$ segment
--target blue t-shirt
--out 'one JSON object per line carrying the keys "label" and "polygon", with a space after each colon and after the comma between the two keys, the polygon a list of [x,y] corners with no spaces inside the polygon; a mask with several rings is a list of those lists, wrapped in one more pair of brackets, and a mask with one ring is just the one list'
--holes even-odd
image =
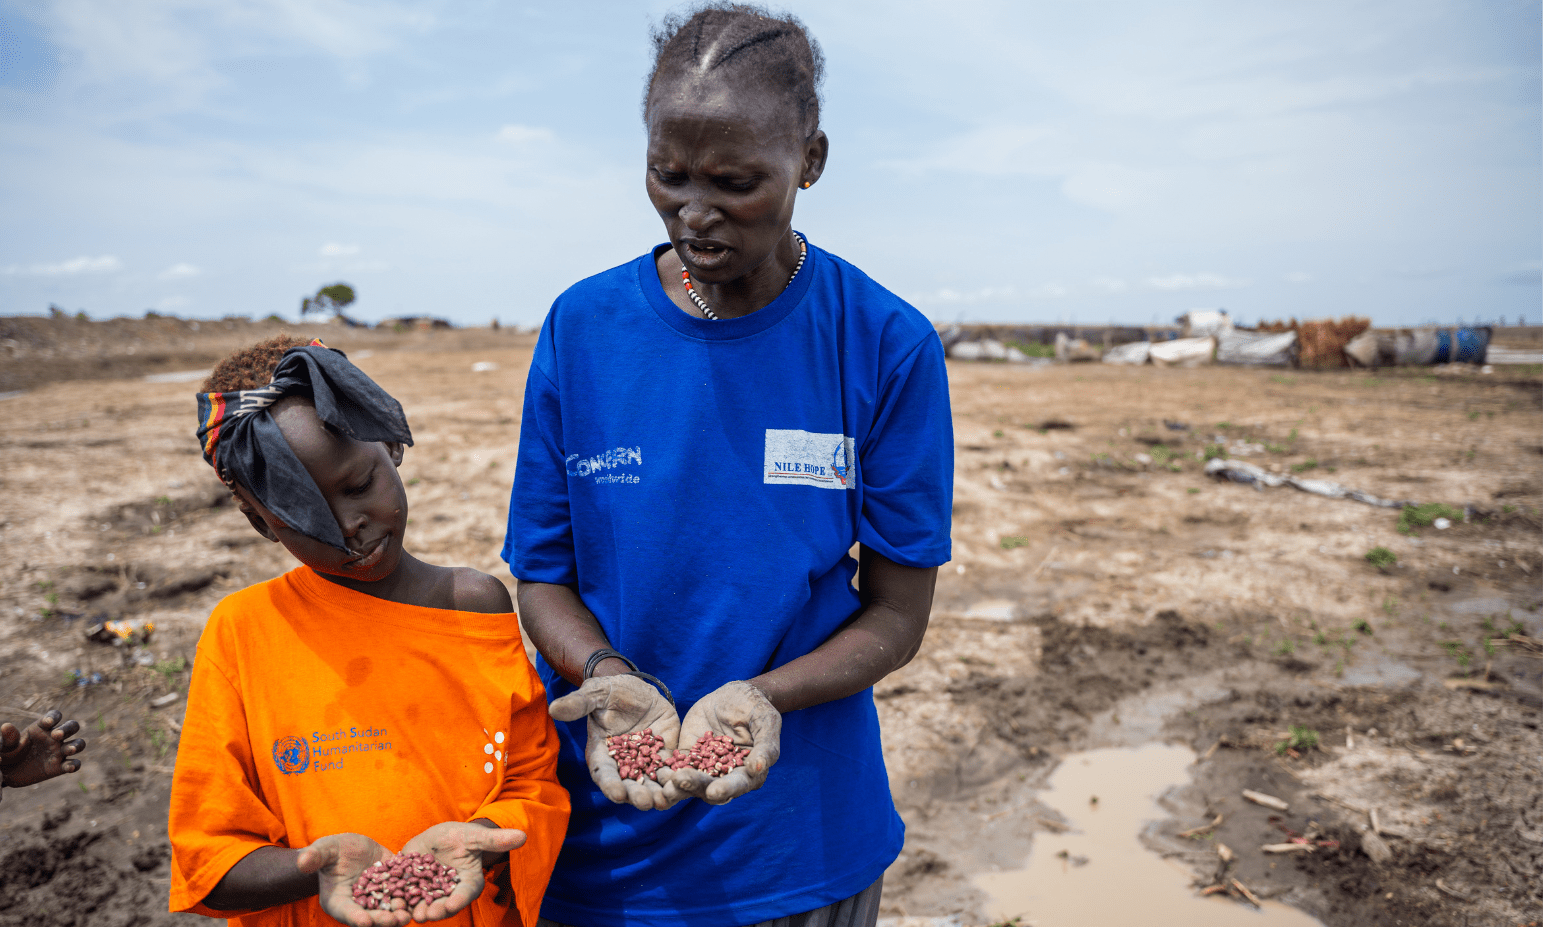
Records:
{"label": "blue t-shirt", "polygon": [[[811,245],[802,271],[775,301],[747,317],[710,321],[685,314],[663,292],[651,254],[581,282],[560,296],[545,319],[529,372],[504,558],[522,581],[574,585],[613,646],[670,686],[683,717],[694,702],[728,681],[749,679],[814,650],[861,606],[849,550],[856,541],[900,564],[926,569],[949,560],[954,443],[942,344],[926,318],[851,265]],[[724,927],[808,911],[856,894],[879,877],[900,852],[904,829],[891,801],[871,689],[847,698],[788,713],[783,720],[780,757],[762,788],[719,807],[695,799],[648,813],[608,801],[592,783],[583,760],[585,721],[560,725],[559,775],[574,800],[569,835],[544,900],[543,917],[574,925],[682,925]],[[574,690],[540,656],[536,662],[551,699]]]}

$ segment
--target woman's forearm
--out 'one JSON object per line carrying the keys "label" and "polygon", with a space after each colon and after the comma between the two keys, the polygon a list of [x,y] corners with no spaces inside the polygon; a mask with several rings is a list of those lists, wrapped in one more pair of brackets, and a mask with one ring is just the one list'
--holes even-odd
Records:
{"label": "woman's forearm", "polygon": [[[586,659],[596,651],[611,646],[597,620],[571,586],[521,581],[517,587],[517,607],[523,627],[543,657],[562,677],[577,686],[583,682],[582,675]],[[628,671],[629,667],[620,660],[612,658],[602,661],[594,670],[592,675],[605,676]]]}
{"label": "woman's forearm", "polygon": [[931,609],[937,568],[918,569],[899,565],[865,547],[860,548],[859,589],[865,605],[836,632],[812,652],[748,681],[759,689],[781,713],[843,698],[870,687],[911,660],[921,645]]}
{"label": "woman's forearm", "polygon": [[233,866],[204,900],[205,906],[218,911],[263,909],[309,897],[318,894],[318,879],[316,873],[300,873],[295,861],[300,851],[274,846],[265,846],[253,851]]}

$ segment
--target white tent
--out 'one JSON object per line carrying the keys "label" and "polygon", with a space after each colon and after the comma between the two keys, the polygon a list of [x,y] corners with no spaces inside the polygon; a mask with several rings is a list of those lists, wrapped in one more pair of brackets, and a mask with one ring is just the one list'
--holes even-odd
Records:
{"label": "white tent", "polygon": [[1152,343],[1149,352],[1149,358],[1155,366],[1178,366],[1191,367],[1211,363],[1216,343],[1213,337],[1184,338],[1170,341]]}
{"label": "white tent", "polygon": [[1218,336],[1216,359],[1218,364],[1257,366],[1292,366],[1297,348],[1297,333],[1293,331],[1278,333],[1263,333],[1232,330]]}

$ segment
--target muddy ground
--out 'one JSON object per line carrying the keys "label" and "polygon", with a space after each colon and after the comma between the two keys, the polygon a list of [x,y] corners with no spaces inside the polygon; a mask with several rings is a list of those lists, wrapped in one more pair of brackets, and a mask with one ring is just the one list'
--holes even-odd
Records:
{"label": "muddy ground", "polygon": [[[955,560],[941,571],[934,621],[919,659],[877,687],[894,790],[909,828],[907,849],[887,877],[884,914],[893,924],[989,922],[973,875],[1021,866],[1034,843],[1065,826],[1036,796],[1060,757],[1079,750],[1162,741],[1187,744],[1202,758],[1143,838],[1211,884],[1221,842],[1239,857],[1227,872],[1258,896],[1294,904],[1330,925],[1526,924],[1541,918],[1541,382],[1538,368],[1392,373],[950,364],[957,442]],[[254,323],[3,321],[7,334],[0,399],[0,719],[57,707],[84,722],[91,742],[81,774],[5,794],[0,807],[0,926],[194,922],[162,913],[168,884],[164,816],[181,715],[180,697],[203,619],[221,595],[289,568],[287,554],[252,533],[200,460],[191,435],[193,382],[166,382],[280,326]],[[505,576],[498,558],[532,334],[509,331],[366,332],[316,327],[404,402],[418,442],[404,461],[416,553]],[[1470,506],[1469,522],[1397,532],[1397,512],[1280,488],[1263,491],[1204,478],[1199,457],[1216,445],[1253,462],[1330,479],[1389,498]],[[87,642],[83,631],[105,618],[155,622],[150,646],[134,650]],[[1334,846],[1278,858],[1258,849],[1304,833]],[[1378,864],[1361,848],[1374,813],[1392,857]],[[1242,788],[1287,800],[1286,814],[1242,801]],[[1287,751],[1292,730],[1317,733],[1318,746]],[[1377,546],[1399,558],[1381,571],[1364,558]]]}

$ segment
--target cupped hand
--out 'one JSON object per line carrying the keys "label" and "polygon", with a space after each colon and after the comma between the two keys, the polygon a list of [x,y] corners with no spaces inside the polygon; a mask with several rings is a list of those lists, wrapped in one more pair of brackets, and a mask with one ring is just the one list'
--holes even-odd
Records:
{"label": "cupped hand", "polygon": [[516,849],[526,843],[526,834],[520,830],[492,828],[473,823],[445,822],[431,827],[409,841],[401,852],[431,854],[438,863],[456,871],[459,881],[450,894],[429,902],[419,902],[412,910],[412,919],[420,923],[448,918],[464,909],[480,896],[484,888],[483,857],[484,852],[503,853]]}
{"label": "cupped hand", "polygon": [[780,757],[781,715],[760,690],[745,681],[732,681],[707,694],[691,708],[681,724],[679,741],[682,749],[688,749],[707,731],[730,736],[737,746],[751,749],[743,765],[720,777],[713,777],[700,770],[687,768],[671,771],[664,792],[669,801],[676,801],[688,796],[701,798],[711,804],[722,804],[764,785],[769,769]]}
{"label": "cupped hand", "polygon": [[17,787],[35,784],[65,773],[77,772],[81,761],[70,758],[84,750],[87,743],[82,739],[68,740],[81,729],[79,722],[72,720],[61,723],[62,715],[58,710],[52,710],[21,732],[11,723],[0,724],[0,772],[6,786]]}
{"label": "cupped hand", "polygon": [[662,750],[671,751],[677,747],[681,726],[676,710],[656,687],[635,676],[614,675],[590,678],[577,690],[552,702],[549,713],[559,721],[573,721],[587,716],[586,761],[593,780],[609,800],[619,804],[628,803],[641,810],[665,809],[683,796],[668,799],[663,785],[653,780],[622,780],[617,762],[609,755],[606,740],[610,736],[635,733],[649,728],[663,743]]}
{"label": "cupped hand", "polygon": [[353,885],[365,869],[379,862],[386,862],[394,854],[370,838],[360,834],[344,833],[324,837],[303,848],[296,860],[297,868],[303,873],[316,873],[318,877],[318,898],[324,912],[339,922],[357,927],[402,927],[410,922],[411,915],[404,907],[393,910],[366,910],[353,900]]}

